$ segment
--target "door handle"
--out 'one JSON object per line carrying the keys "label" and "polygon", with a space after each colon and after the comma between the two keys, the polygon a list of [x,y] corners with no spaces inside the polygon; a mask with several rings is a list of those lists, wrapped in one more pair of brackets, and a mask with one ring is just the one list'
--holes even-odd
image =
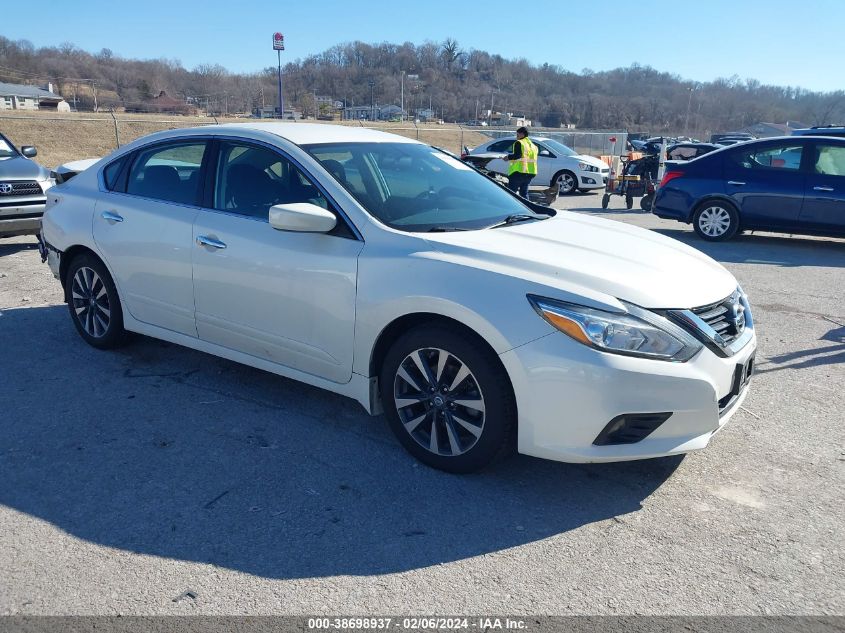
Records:
{"label": "door handle", "polygon": [[197,244],[201,246],[206,246],[211,247],[217,249],[224,249],[228,246],[224,243],[216,239],[205,236],[199,235],[196,239]]}
{"label": "door handle", "polygon": [[747,183],[739,181],[728,181],[729,186],[730,185],[737,186],[743,186]]}
{"label": "door handle", "polygon": [[814,189],[814,191],[826,192],[830,192],[834,191],[834,187],[816,186],[812,189]]}
{"label": "door handle", "polygon": [[105,220],[117,223],[118,222],[123,222],[124,218],[116,212],[112,211],[105,211],[101,213],[101,217]]}

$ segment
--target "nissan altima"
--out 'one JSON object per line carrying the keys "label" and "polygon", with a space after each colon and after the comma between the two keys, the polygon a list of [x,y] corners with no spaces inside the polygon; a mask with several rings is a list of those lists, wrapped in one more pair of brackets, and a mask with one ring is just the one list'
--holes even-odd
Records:
{"label": "nissan altima", "polygon": [[450,472],[472,472],[513,451],[561,461],[604,462],[679,454],[705,447],[742,403],[753,368],[756,336],[748,300],[734,277],[715,261],[676,240],[617,222],[532,205],[448,154],[416,141],[368,129],[295,123],[257,123],[165,131],[134,141],[49,192],[41,237],[42,255],[61,284],[78,335],[95,348],[115,348],[133,331],[259,368],[354,398],[372,415],[383,412],[402,446],[424,463]]}

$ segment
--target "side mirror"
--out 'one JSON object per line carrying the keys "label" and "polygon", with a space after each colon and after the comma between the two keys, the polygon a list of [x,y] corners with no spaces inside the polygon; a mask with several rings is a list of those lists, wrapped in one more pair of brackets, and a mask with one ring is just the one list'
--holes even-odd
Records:
{"label": "side mirror", "polygon": [[548,157],[552,155],[551,154],[548,150],[540,150],[539,155],[540,156],[544,157]]}
{"label": "side mirror", "polygon": [[327,233],[335,228],[337,220],[333,213],[321,207],[311,203],[292,203],[275,205],[269,209],[269,223],[275,229],[285,231],[319,233]]}
{"label": "side mirror", "polygon": [[36,157],[37,153],[37,149],[33,146],[22,146],[21,151],[22,155],[28,158]]}

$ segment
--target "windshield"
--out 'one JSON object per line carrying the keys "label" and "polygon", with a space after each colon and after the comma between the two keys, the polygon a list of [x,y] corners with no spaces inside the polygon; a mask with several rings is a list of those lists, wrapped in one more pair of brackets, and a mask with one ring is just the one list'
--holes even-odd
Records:
{"label": "windshield", "polygon": [[574,156],[579,155],[574,150],[567,146],[553,139],[543,139],[542,143],[555,153],[562,156]]}
{"label": "windshield", "polygon": [[340,143],[307,145],[303,148],[319,161],[325,169],[373,215],[384,223],[396,229],[412,232],[443,230],[478,229],[494,225],[513,215],[534,213],[528,207],[508,192],[458,159],[426,145],[411,143]]}
{"label": "windshield", "polygon": [[4,137],[0,136],[0,158],[6,158],[18,155],[14,148]]}

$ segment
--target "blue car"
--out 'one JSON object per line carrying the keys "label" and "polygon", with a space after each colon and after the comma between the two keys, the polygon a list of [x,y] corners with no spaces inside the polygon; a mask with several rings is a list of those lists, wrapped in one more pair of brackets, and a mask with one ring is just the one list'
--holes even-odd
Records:
{"label": "blue car", "polygon": [[697,234],[707,241],[726,241],[742,230],[756,230],[826,236],[845,237],[845,138],[813,136],[794,136],[743,142],[685,162],[668,162],[651,211],[659,217],[692,224]]}

